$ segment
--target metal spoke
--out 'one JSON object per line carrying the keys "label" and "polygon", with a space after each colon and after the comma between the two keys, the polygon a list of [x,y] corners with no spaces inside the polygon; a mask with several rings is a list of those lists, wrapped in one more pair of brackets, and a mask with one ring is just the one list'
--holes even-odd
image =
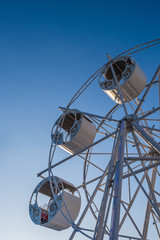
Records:
{"label": "metal spoke", "polygon": [[132,125],[135,130],[140,136],[141,137],[143,138],[146,143],[152,147],[157,151],[160,153],[160,146],[147,132],[134,121],[133,120],[130,124]]}
{"label": "metal spoke", "polygon": [[122,205],[130,219],[137,231],[141,238],[141,239],[145,240],[145,239],[142,235],[140,231],[135,222],[131,216],[129,212],[125,206],[123,202],[121,202]]}
{"label": "metal spoke", "polygon": [[[63,163],[76,156],[82,152],[83,152],[92,147],[112,136],[116,134],[116,131],[115,131],[111,133],[97,141],[90,145],[86,147],[72,155],[68,157],[61,161],[60,161],[57,163],[51,166],[51,169],[54,168]],[[37,174],[37,176],[39,176],[48,171],[48,168],[44,170]]]}
{"label": "metal spoke", "polygon": [[[105,120],[113,122],[117,122],[118,124],[119,120],[107,117],[101,116],[98,115],[85,112],[79,111],[80,114],[81,112],[81,114],[89,116],[94,117]],[[67,109],[63,107],[59,107],[59,109],[66,110],[70,112],[76,112],[76,110],[74,109],[68,109],[70,108]]]}
{"label": "metal spoke", "polygon": [[[122,104],[122,105],[124,109],[125,114],[128,115],[128,113],[124,102],[120,88],[120,86],[117,79],[115,72],[113,68],[112,63],[108,66],[110,66],[113,76],[117,89],[120,96],[120,97]],[[111,60],[111,57],[108,55],[107,55],[109,60]]]}
{"label": "metal spoke", "polygon": [[160,69],[160,66],[159,66],[154,75],[152,79],[145,92],[141,100],[140,101],[139,105],[138,105],[136,110],[135,110],[134,114],[137,114],[141,107],[150,89],[152,85],[152,84],[154,81]]}
{"label": "metal spoke", "polygon": [[[155,113],[160,110],[160,106],[156,108],[152,108],[154,109],[152,110],[138,118],[139,120],[144,119],[148,116],[149,116],[154,113]],[[158,119],[145,119],[148,120],[156,121]]]}
{"label": "metal spoke", "polygon": [[152,201],[144,188],[141,184],[137,177],[128,163],[126,162],[127,165],[133,175],[140,186],[145,195],[149,201],[152,206],[155,210],[158,216],[160,217],[160,213],[158,208],[156,207]]}

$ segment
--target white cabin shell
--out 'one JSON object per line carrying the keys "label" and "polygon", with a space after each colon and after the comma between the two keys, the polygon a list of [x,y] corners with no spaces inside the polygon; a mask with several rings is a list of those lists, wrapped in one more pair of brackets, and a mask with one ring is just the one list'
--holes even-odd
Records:
{"label": "white cabin shell", "polygon": [[[32,194],[29,206],[29,210],[30,216],[32,220],[35,224],[39,225],[56,230],[60,231],[66,229],[71,226],[71,222],[72,224],[76,219],[79,213],[80,208],[81,204],[81,199],[79,191],[77,190],[75,186],[68,182],[64,180],[57,177],[54,177],[54,182],[52,179],[52,185],[54,193],[54,198],[50,187],[50,185],[49,178],[42,180],[37,186]],[[37,200],[39,192],[40,193],[45,196],[49,196],[49,201],[48,203],[44,202],[44,205],[40,207]],[[58,188],[54,185],[55,180],[58,187]],[[43,206],[47,205],[47,208]]]}
{"label": "white cabin shell", "polygon": [[52,134],[52,141],[60,147],[71,154],[73,154],[92,144],[94,140],[96,133],[97,132],[96,127],[90,119],[83,115],[78,112],[72,113],[74,112],[69,112],[60,120],[58,119],[55,124],[55,128],[57,124],[58,126],[59,130],[56,130],[56,133]]}
{"label": "white cabin shell", "polygon": [[[120,86],[120,88],[124,102],[128,102],[140,95],[140,94],[144,89],[146,85],[146,76],[145,74],[134,59],[130,57],[123,57],[114,61],[112,64],[116,76]],[[108,66],[103,73],[104,79],[101,78],[99,84],[102,90],[113,100],[117,103],[121,104],[122,103],[116,86],[110,66]]]}

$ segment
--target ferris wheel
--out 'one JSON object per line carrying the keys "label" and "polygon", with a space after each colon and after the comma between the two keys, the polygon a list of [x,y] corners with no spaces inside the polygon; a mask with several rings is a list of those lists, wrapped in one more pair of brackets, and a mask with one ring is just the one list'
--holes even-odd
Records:
{"label": "ferris wheel", "polygon": [[[69,238],[71,240],[81,235],[83,239],[106,240],[116,240],[120,239],[137,240],[155,240],[160,239],[160,121],[160,66],[153,70],[153,77],[148,80],[145,74],[132,55],[147,48],[151,47],[160,43],[160,38],[137,46],[124,52],[113,59],[108,55],[108,62],[104,65],[89,78],[72,98],[67,107],[59,107],[62,111],[61,115],[55,122],[51,131],[51,145],[49,155],[48,168],[38,173],[38,177],[42,177],[42,181],[37,185],[32,194],[29,206],[30,217],[35,224],[58,231],[62,231],[71,227],[73,230]],[[72,104],[89,88],[93,81],[98,81],[100,90],[115,102],[114,106],[108,109],[105,115],[101,116],[95,113],[85,112],[80,109],[72,108]],[[83,180],[76,185],[63,178],[63,176],[55,176],[54,171],[58,166],[60,167],[75,158],[80,158],[84,163],[82,175]],[[57,162],[55,160],[56,150],[60,148],[67,153],[65,158]],[[81,198],[82,190],[86,199]],[[85,220],[90,212],[90,220]],[[41,203],[39,203],[39,196],[41,195]],[[44,177],[44,173],[48,173],[47,177]],[[72,165],[77,164],[73,160]]]}

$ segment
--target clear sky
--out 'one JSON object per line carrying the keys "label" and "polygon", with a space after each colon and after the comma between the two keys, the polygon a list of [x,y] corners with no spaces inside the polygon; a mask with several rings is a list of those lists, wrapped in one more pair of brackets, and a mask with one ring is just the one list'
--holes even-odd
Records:
{"label": "clear sky", "polygon": [[[68,231],[58,233],[35,225],[31,222],[28,212],[29,199],[33,190],[40,180],[36,178],[37,173],[47,167],[50,142],[50,129],[61,113],[57,106],[66,106],[73,95],[90,76],[107,61],[106,54],[108,53],[113,57],[126,50],[141,43],[155,39],[160,38],[160,4],[159,0],[145,1],[121,1],[85,0],[37,1],[33,0],[23,1],[7,1],[0,1],[0,122],[0,184],[1,188],[0,201],[1,210],[0,227],[0,235],[3,240],[11,240],[57,239],[61,240],[68,239],[69,233]],[[159,64],[160,48],[156,46],[138,54],[136,57],[149,78],[151,77]],[[105,96],[100,106],[96,102],[96,98],[90,90],[88,95],[78,103],[81,110],[103,114],[109,109],[110,100]],[[95,86],[98,98],[102,94],[97,82]],[[65,170],[59,172],[63,176]]]}

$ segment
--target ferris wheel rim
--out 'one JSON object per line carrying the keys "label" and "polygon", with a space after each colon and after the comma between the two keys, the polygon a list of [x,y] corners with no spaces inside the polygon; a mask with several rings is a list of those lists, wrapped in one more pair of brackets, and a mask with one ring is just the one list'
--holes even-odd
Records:
{"label": "ferris wheel rim", "polygon": [[[132,50],[136,49],[132,54],[143,50],[147,48],[155,45],[160,43],[160,39],[156,40],[154,40],[137,46],[126,51],[114,58],[95,72],[82,86],[77,92],[71,100],[60,117],[57,121],[59,120],[59,122],[63,121],[63,118],[66,113],[71,110],[70,107],[75,100],[76,100],[79,93],[80,93],[81,96],[81,90],[82,88],[82,93],[97,77],[97,76],[101,75],[104,69],[105,68],[110,64],[114,63],[112,62],[114,61],[128,55]],[[51,145],[49,157],[48,168],[48,173],[49,175],[51,188],[52,188],[51,179],[53,177],[52,168],[52,162],[56,148],[57,144],[56,143],[53,147],[53,143],[52,141]],[[116,104],[106,115],[107,116],[113,112],[119,105],[120,104]],[[81,228],[78,228],[77,230],[89,238],[89,235],[85,234]],[[75,229],[78,227],[72,222],[70,222],[71,226]],[[99,123],[98,129],[100,128],[104,121],[104,119]],[[155,43],[150,46],[146,46],[146,45],[149,43]],[[142,49],[138,49],[142,46],[145,46],[147,47],[143,47]],[[86,179],[86,175],[85,178],[85,179],[83,178],[84,181]],[[158,41],[158,43],[156,43],[154,42]],[[89,152],[91,150],[88,150],[88,154]],[[84,188],[84,190],[86,186],[85,184]],[[54,128],[55,124],[54,125],[52,129]],[[86,163],[87,162],[83,163],[86,164]],[[86,194],[88,194],[87,191]],[[84,85],[84,90],[83,88]],[[57,126],[58,128],[58,123]],[[93,75],[93,79],[92,77]],[[86,84],[87,82],[87,86]],[[52,151],[53,149],[53,153]],[[124,55],[125,54],[127,55]],[[52,191],[53,193],[53,190]],[[54,193],[53,194],[54,196]]]}

